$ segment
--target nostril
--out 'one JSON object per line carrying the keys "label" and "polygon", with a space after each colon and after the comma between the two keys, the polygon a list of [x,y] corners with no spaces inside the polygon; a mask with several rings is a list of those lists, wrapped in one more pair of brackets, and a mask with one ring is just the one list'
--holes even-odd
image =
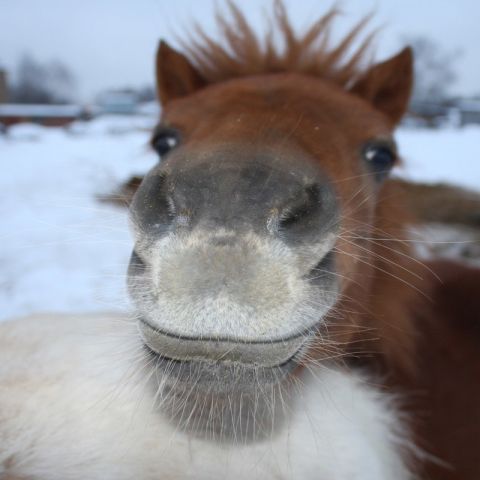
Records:
{"label": "nostril", "polygon": [[288,207],[281,212],[279,219],[279,228],[289,228],[300,222],[304,218],[310,213],[310,206],[306,203],[292,208]]}
{"label": "nostril", "polygon": [[314,213],[318,212],[321,206],[321,200],[320,187],[316,184],[307,186],[293,201],[281,210],[278,220],[278,230],[294,228],[298,224],[302,224],[307,219],[311,217]]}
{"label": "nostril", "polygon": [[173,189],[171,181],[165,172],[160,173],[145,177],[134,197],[131,204],[130,211],[135,224],[140,229],[149,233],[162,234],[169,230],[177,216],[177,206],[173,199]]}

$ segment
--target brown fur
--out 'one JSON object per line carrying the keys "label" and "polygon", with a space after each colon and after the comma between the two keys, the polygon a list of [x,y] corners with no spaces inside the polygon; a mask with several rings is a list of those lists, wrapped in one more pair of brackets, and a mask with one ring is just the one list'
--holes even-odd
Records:
{"label": "brown fur", "polygon": [[[292,72],[327,79],[341,87],[352,85],[362,72],[360,67],[364,61],[373,36],[371,33],[349,57],[348,52],[364,28],[369,18],[362,19],[335,48],[330,48],[329,41],[331,24],[340,11],[333,9],[319,19],[307,32],[300,36],[295,33],[290,23],[284,5],[279,1],[275,1],[274,28],[262,39],[258,38],[239,9],[232,2],[228,2],[233,19],[230,23],[223,15],[217,14],[217,23],[223,38],[217,42],[210,37],[197,25],[196,30],[197,36],[184,43],[189,56],[188,60],[182,55],[172,49],[164,42],[160,43],[157,65],[158,90],[161,101],[165,104],[170,100],[207,85],[241,77],[287,72]],[[274,33],[279,33],[285,49],[280,50],[275,47]],[[171,77],[172,65],[179,74]],[[164,65],[168,65],[169,72],[165,71]]]}
{"label": "brown fur", "polygon": [[[236,23],[229,24],[220,17],[219,22],[232,53],[228,55],[223,48],[202,34],[203,43],[196,43],[193,49],[194,61],[187,67],[187,57],[161,43],[157,57],[158,89],[164,105],[164,123],[174,125],[187,132],[197,123],[195,139],[188,139],[202,147],[210,134],[211,124],[201,112],[213,111],[207,82],[195,84],[193,79],[207,76],[208,71],[197,55],[201,50],[216,67],[216,75],[209,75],[213,84],[236,75],[252,85],[263,85],[262,77],[248,74],[263,72],[278,77],[285,85],[285,98],[269,98],[266,111],[255,110],[254,97],[247,110],[243,104],[237,104],[236,89],[232,93],[226,81],[223,93],[221,84],[217,86],[216,95],[230,109],[254,117],[256,121],[215,128],[217,138],[254,138],[253,143],[270,142],[277,144],[284,132],[294,131],[307,150],[317,152],[319,139],[316,135],[299,133],[308,116],[326,128],[341,104],[356,120],[355,115],[364,117],[366,132],[357,132],[348,124],[343,126],[355,143],[379,135],[385,135],[404,112],[412,84],[411,52],[407,49],[391,59],[362,72],[358,68],[365,45],[358,51],[346,70],[338,66],[361,27],[357,26],[340,46],[330,51],[321,41],[320,50],[314,53],[315,40],[324,38],[336,11],[326,15],[304,36],[296,40],[281,3],[276,2],[277,23],[285,39],[285,51],[276,53],[271,45],[261,50],[259,42],[238,10],[231,6]],[[418,276],[415,262],[409,262],[409,248],[397,240],[405,237],[402,227],[405,214],[396,184],[387,182],[379,193],[377,206],[366,197],[374,198],[374,193],[365,187],[355,202],[348,199],[358,188],[358,182],[341,180],[362,172],[334,164],[335,150],[322,154],[322,166],[331,168],[331,177],[339,180],[339,196],[346,200],[345,240],[338,247],[348,255],[356,255],[358,259],[352,273],[348,259],[342,272],[352,280],[344,293],[345,299],[333,313],[347,316],[346,322],[332,321],[331,337],[343,341],[352,338],[356,344],[362,345],[368,340],[368,351],[382,351],[395,365],[410,369],[413,332],[409,315],[405,313],[405,307],[418,288],[410,286]],[[337,92],[344,91],[345,84],[356,80],[350,90],[385,114],[380,120],[356,107],[354,96],[347,101]],[[303,71],[294,52],[306,47],[309,69]],[[303,107],[305,120],[288,111],[289,103]],[[386,303],[381,300],[388,297],[387,287],[392,285],[398,291],[393,300]],[[275,118],[274,129],[270,119],[272,110],[280,107],[283,119]],[[321,102],[327,95],[336,101],[330,108]],[[322,105],[325,114],[318,118],[317,109],[312,107],[316,102]],[[296,98],[288,89],[294,81],[299,92]],[[369,240],[359,247],[364,238],[375,237],[382,239],[376,243]],[[173,80],[183,85],[174,90],[168,87]],[[195,104],[190,103],[189,94],[198,91]],[[257,52],[255,56],[240,53],[242,44],[245,50]],[[384,245],[384,236],[398,241]],[[311,97],[305,101],[305,92],[312,92]],[[399,69],[403,73],[399,82],[397,73]],[[319,86],[317,74],[325,84]],[[338,138],[338,150],[344,148]],[[288,73],[274,73],[283,69]]]}
{"label": "brown fur", "polygon": [[[285,44],[282,51],[275,50],[271,33],[263,42],[259,40],[237,8],[230,4],[234,22],[218,17],[225,41],[217,43],[198,30],[199,37],[188,45],[189,58],[161,43],[157,57],[158,91],[164,107],[163,123],[182,131],[183,148],[204,152],[221,141],[273,149],[284,149],[288,138],[320,162],[328,177],[334,181],[342,215],[340,236],[336,247],[338,272],[344,279],[341,300],[329,317],[327,334],[312,348],[311,355],[318,359],[339,355],[347,356],[348,362],[359,362],[384,374],[390,386],[403,394],[421,445],[428,451],[453,464],[456,470],[449,471],[433,465],[434,478],[474,480],[480,477],[480,461],[476,466],[473,453],[479,435],[478,420],[479,388],[472,386],[480,349],[473,332],[478,328],[478,283],[479,273],[448,265],[434,266],[447,279],[445,284],[438,283],[429,268],[413,258],[405,229],[409,221],[408,204],[398,183],[387,180],[380,189],[366,176],[359,163],[351,160],[356,148],[370,139],[388,135],[405,111],[412,86],[412,54],[407,48],[391,59],[363,71],[359,68],[371,38],[367,38],[350,58],[345,55],[363,27],[362,20],[336,48],[328,48],[328,32],[336,11],[329,12],[301,37],[294,34],[282,5],[276,1],[275,22]],[[470,302],[470,309],[460,310],[464,302]],[[463,287],[460,281],[464,274],[468,283]],[[453,271],[458,278],[452,281]]]}
{"label": "brown fur", "polygon": [[400,180],[394,180],[405,192],[405,197],[408,202],[408,206],[410,210],[415,211],[416,217],[420,219],[424,222],[436,222],[440,223],[464,225],[476,228],[480,228],[480,194],[476,192],[445,184],[430,184],[416,183]]}
{"label": "brown fur", "polygon": [[[297,35],[291,25],[284,6],[280,1],[276,1],[274,9],[274,26],[264,39],[258,37],[238,8],[230,1],[229,6],[234,20],[230,22],[224,17],[217,14],[217,23],[222,34],[222,41],[216,42],[207,35],[197,26],[197,37],[185,45],[196,68],[207,83],[221,82],[233,78],[271,73],[292,72],[325,78],[342,87],[349,85],[358,77],[360,64],[364,61],[364,57],[372,38],[370,34],[348,58],[348,52],[363,29],[368,19],[361,20],[335,48],[331,48],[329,44],[330,28],[334,19],[339,13],[338,9],[333,9],[319,19],[302,35]],[[283,50],[277,49],[274,37],[275,32],[279,34],[284,45]]]}
{"label": "brown fur", "polygon": [[415,314],[417,333],[416,364],[416,376],[399,378],[393,383],[398,390],[400,385],[405,393],[405,401],[417,435],[417,441],[427,452],[435,456],[441,462],[426,462],[422,478],[440,480],[472,480],[480,478],[479,444],[480,432],[480,321],[480,270],[460,264],[438,260],[430,265],[437,278],[432,278],[431,301]]}
{"label": "brown fur", "polygon": [[[425,301],[429,294],[429,283],[423,281],[429,274],[427,267],[413,259],[411,250],[404,227],[411,218],[406,209],[402,193],[393,182],[387,182],[383,187],[378,199],[375,219],[368,235],[363,236],[370,240],[362,242],[361,252],[363,256],[362,263],[357,273],[357,283],[351,283],[348,294],[351,299],[346,311],[353,311],[353,324],[361,326],[353,336],[353,352],[358,352],[363,356],[380,352],[387,362],[390,369],[399,369],[410,372],[414,372],[414,355],[416,332],[411,313],[417,304]],[[344,307],[340,304],[339,311]]]}

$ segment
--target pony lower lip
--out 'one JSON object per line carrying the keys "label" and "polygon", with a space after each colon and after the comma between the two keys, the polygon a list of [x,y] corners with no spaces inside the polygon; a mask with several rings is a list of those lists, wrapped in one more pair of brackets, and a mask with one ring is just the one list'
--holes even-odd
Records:
{"label": "pony lower lip", "polygon": [[[265,339],[261,340],[233,340],[226,337],[208,337],[206,336],[201,338],[204,341],[224,342],[254,344],[263,344],[282,343],[286,341],[302,338],[307,338],[312,330],[312,326],[302,331],[297,332],[293,334],[278,338]],[[185,341],[196,340],[200,340],[200,338],[171,332],[154,326],[148,319],[142,316],[138,320],[139,324],[142,324],[151,329],[169,337]]]}
{"label": "pony lower lip", "polygon": [[207,365],[212,364],[223,365],[233,365],[242,366],[246,368],[261,368],[266,370],[269,369],[282,369],[290,366],[295,363],[304,345],[303,345],[289,358],[279,364],[271,366],[263,366],[255,364],[251,364],[218,360],[198,359],[194,359],[184,360],[172,358],[164,355],[151,348],[148,344],[144,343],[143,346],[149,356],[151,356],[162,362],[166,363],[169,365],[179,365],[177,366],[192,364],[203,364]]}

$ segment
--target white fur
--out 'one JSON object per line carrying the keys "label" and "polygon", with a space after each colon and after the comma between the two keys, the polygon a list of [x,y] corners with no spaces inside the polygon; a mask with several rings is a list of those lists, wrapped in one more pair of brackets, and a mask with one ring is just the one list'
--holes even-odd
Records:
{"label": "white fur", "polygon": [[[241,235],[233,231],[218,229],[211,231],[197,229],[187,235],[171,233],[153,241],[148,238],[136,244],[137,253],[144,256],[151,265],[148,279],[137,279],[133,292],[133,299],[142,298],[137,303],[137,310],[154,326],[173,335],[196,337],[213,337],[239,339],[243,341],[282,339],[316,328],[321,317],[331,308],[337,297],[336,286],[328,284],[323,288],[315,288],[305,276],[332,249],[336,236],[330,234],[313,246],[293,249],[277,238],[271,237],[264,238],[252,232]],[[218,237],[236,239],[232,244],[216,245],[214,241]]]}
{"label": "white fur", "polygon": [[288,423],[278,435],[266,441],[244,445],[226,445],[191,437],[174,429],[152,406],[155,400],[145,387],[145,375],[138,367],[139,351],[135,331],[127,318],[111,315],[83,316],[38,316],[0,325],[0,474],[43,480],[134,480],[194,479],[198,480],[233,479],[400,480],[412,478],[400,454],[407,443],[390,398],[375,388],[357,373],[317,366],[303,375],[297,399]]}

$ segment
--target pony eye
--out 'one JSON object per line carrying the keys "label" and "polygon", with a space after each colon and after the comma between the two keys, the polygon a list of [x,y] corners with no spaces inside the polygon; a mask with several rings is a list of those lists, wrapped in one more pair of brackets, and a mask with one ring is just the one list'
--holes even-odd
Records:
{"label": "pony eye", "polygon": [[374,173],[376,180],[380,181],[383,180],[394,165],[397,157],[394,145],[391,145],[387,143],[371,143],[364,148],[363,157],[372,172]]}
{"label": "pony eye", "polygon": [[157,153],[160,157],[165,155],[171,150],[177,146],[179,142],[178,133],[172,130],[163,130],[156,133],[152,139],[151,144],[153,148]]}

